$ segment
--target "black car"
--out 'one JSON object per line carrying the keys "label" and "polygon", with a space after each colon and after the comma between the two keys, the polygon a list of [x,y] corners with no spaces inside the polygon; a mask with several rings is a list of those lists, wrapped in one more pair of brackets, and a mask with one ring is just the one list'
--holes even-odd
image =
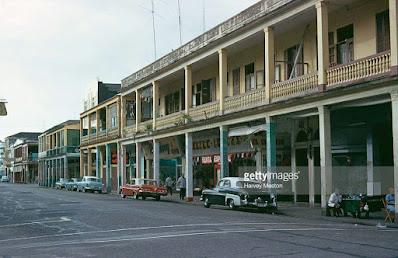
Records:
{"label": "black car", "polygon": [[243,178],[235,177],[226,177],[219,182],[216,188],[205,190],[202,191],[201,201],[204,201],[204,205],[207,209],[212,205],[227,205],[231,209],[235,209],[239,207],[254,207],[263,210],[273,211],[277,209],[276,197],[265,190],[260,182],[256,181],[248,181]]}

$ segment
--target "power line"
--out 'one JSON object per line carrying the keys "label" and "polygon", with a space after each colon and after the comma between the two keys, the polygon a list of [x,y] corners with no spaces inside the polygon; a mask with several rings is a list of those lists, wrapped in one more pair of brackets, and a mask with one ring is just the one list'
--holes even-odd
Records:
{"label": "power line", "polygon": [[179,30],[180,42],[180,46],[182,46],[182,28],[181,13],[180,4],[180,0],[178,0],[178,7],[179,23]]}
{"label": "power line", "polygon": [[203,34],[206,30],[206,26],[205,13],[205,0],[202,0],[203,6]]}
{"label": "power line", "polygon": [[151,0],[152,6],[152,19],[153,31],[154,47],[154,52],[155,60],[157,59],[156,46],[156,37],[155,24],[155,20],[154,16],[155,16],[154,6],[154,2],[155,1]]}

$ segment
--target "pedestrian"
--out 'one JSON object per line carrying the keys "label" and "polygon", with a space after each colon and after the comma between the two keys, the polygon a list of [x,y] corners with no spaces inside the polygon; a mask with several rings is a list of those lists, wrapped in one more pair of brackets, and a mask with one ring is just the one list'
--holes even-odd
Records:
{"label": "pedestrian", "polygon": [[184,174],[182,174],[182,175],[179,179],[178,178],[177,185],[180,189],[180,200],[184,200],[185,199],[186,191],[186,180],[184,176]]}
{"label": "pedestrian", "polygon": [[170,176],[168,174],[168,176],[165,181],[167,190],[167,196],[170,192],[171,197],[172,195],[172,188],[173,182]]}

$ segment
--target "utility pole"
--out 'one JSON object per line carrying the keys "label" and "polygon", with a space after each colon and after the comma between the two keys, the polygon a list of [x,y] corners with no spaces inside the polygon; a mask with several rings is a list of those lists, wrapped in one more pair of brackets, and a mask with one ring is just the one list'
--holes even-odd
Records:
{"label": "utility pole", "polygon": [[203,34],[206,30],[206,26],[205,15],[205,0],[202,0],[203,6]]}
{"label": "utility pole", "polygon": [[155,25],[155,21],[154,14],[155,16],[154,6],[154,2],[155,1],[151,0],[152,6],[152,18],[153,32],[154,48],[154,52],[155,60],[157,59],[156,48],[156,36]]}
{"label": "utility pole", "polygon": [[180,0],[178,0],[178,6],[179,22],[179,30],[180,42],[180,46],[182,46],[182,28],[181,15]]}

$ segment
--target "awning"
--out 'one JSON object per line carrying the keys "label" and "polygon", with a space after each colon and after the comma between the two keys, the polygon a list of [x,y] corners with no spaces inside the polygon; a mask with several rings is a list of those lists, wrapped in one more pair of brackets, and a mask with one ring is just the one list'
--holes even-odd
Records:
{"label": "awning", "polygon": [[266,131],[266,125],[264,124],[260,125],[248,127],[248,126],[243,127],[235,128],[230,129],[228,135],[229,137],[238,136],[244,136],[249,135],[262,131]]}

